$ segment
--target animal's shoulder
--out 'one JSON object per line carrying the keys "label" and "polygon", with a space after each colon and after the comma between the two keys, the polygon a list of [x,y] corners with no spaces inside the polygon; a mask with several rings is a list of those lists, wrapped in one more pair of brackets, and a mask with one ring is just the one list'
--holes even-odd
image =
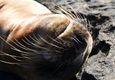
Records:
{"label": "animal's shoulder", "polygon": [[[42,14],[47,13],[51,13],[51,11],[43,5],[33,0],[18,0],[20,1],[16,0],[0,0],[0,5],[4,5],[3,4],[9,8],[12,8],[18,10],[16,11],[20,11],[24,12],[22,11],[29,13],[37,14],[41,14],[44,13]],[[29,5],[28,6],[28,4],[29,4]]]}

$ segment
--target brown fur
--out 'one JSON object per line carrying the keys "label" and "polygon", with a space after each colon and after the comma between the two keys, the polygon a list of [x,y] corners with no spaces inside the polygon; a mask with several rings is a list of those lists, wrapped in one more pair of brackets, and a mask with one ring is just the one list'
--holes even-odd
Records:
{"label": "brown fur", "polygon": [[[1,50],[0,54],[6,53],[4,57],[1,56],[0,59],[1,60],[0,65],[4,67],[0,67],[2,71],[3,70],[8,69],[9,71],[19,75],[25,79],[26,80],[68,80],[72,78],[79,70],[89,55],[90,51],[91,53],[92,45],[93,41],[91,36],[87,29],[81,24],[63,14],[55,14],[53,13],[48,9],[44,6],[39,3],[38,3],[33,0],[18,0],[20,1],[14,0],[0,0],[0,32],[1,30],[0,36],[1,40],[0,41],[0,50]],[[17,56],[22,58],[23,59],[17,58],[15,60],[14,56]],[[78,38],[77,41],[73,39]],[[10,54],[8,55],[6,57],[6,54]],[[25,40],[26,42],[22,41]],[[12,50],[15,49],[17,50]],[[28,58],[30,59],[25,59]]]}

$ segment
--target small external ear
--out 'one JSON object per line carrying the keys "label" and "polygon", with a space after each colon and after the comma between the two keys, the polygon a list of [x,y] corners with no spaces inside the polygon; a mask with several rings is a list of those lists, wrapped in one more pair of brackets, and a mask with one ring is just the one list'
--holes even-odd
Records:
{"label": "small external ear", "polygon": [[60,38],[64,38],[65,37],[66,38],[70,37],[73,33],[73,28],[72,30],[73,26],[73,21],[71,21],[70,24],[69,24],[64,32],[57,37]]}

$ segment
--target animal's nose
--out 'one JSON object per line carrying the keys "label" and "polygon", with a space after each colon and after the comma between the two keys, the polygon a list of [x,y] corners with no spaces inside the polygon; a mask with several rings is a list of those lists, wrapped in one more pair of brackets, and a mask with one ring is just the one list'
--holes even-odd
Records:
{"label": "animal's nose", "polygon": [[66,31],[62,31],[64,32],[62,33],[57,37],[60,38],[64,38],[62,39],[67,38],[65,39],[70,38],[74,35],[79,35],[84,36],[86,31],[84,33],[84,26],[79,23],[74,21],[70,21],[70,23],[65,30]]}
{"label": "animal's nose", "polygon": [[[78,23],[73,21],[70,21],[70,23],[66,28],[57,38],[59,39],[65,40],[65,43],[67,41],[68,44],[71,43],[72,40],[75,40],[79,42],[83,42],[83,41],[85,42],[85,38],[84,38],[85,33],[83,33],[83,31],[82,31],[82,26]],[[76,39],[77,39],[77,40]]]}
{"label": "animal's nose", "polygon": [[86,47],[90,45],[88,44],[91,44],[90,47],[92,44],[92,39],[90,33],[88,31],[85,26],[79,23],[74,21],[73,19],[71,22],[70,20],[70,23],[66,28],[57,38],[63,40],[65,44],[65,45],[69,46],[67,45],[71,46],[75,46],[76,47],[76,51],[77,53],[81,53],[85,51]]}

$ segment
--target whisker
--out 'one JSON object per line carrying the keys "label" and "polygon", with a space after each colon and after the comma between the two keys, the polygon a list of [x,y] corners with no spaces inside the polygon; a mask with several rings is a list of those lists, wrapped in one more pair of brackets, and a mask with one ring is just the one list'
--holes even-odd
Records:
{"label": "whisker", "polygon": [[64,47],[62,47],[63,48],[65,47],[62,45],[62,43],[53,38],[48,35],[47,34],[48,38],[49,38],[53,41],[62,46]]}
{"label": "whisker", "polygon": [[4,42],[10,46],[11,46],[11,49],[13,49],[20,50],[16,48],[16,47],[9,43],[4,40],[6,39],[3,39],[0,35],[0,37]]}
{"label": "whisker", "polygon": [[[38,43],[38,46],[40,44],[38,38],[34,35],[33,35],[35,39],[36,37],[36,39]],[[57,52],[60,53],[62,52],[56,50],[53,52]],[[51,51],[49,48],[47,51]],[[41,40],[43,41],[42,38]],[[39,34],[39,36],[40,36],[40,35]],[[45,41],[45,43],[46,43],[46,42]]]}
{"label": "whisker", "polygon": [[[32,44],[35,48],[36,47],[38,46],[35,44],[26,37],[24,35],[25,40],[26,38],[27,44],[32,46]],[[29,37],[31,38],[30,35]]]}
{"label": "whisker", "polygon": [[14,40],[14,44],[16,40],[16,43],[19,43],[17,44],[16,45],[22,49],[24,48],[28,48],[17,40],[18,39],[14,39],[15,41]]}
{"label": "whisker", "polygon": [[[24,59],[24,58],[20,56],[21,57],[12,55],[6,53],[2,51],[0,51],[0,53],[4,53],[5,54],[0,54],[1,55],[5,55],[9,56],[13,58],[13,56],[16,60],[16,58],[20,58]],[[30,54],[27,52],[25,52],[13,47],[13,48],[10,49],[23,53]],[[27,59],[29,59],[28,57]]]}
{"label": "whisker", "polygon": [[[0,36],[1,39],[10,46],[11,46],[11,49],[19,52],[29,54],[31,52],[29,52],[23,51],[17,48],[11,44],[7,42]],[[11,41],[19,47],[22,48],[21,46],[16,43],[17,42]],[[28,51],[29,49],[23,47],[23,49],[27,50]]]}
{"label": "whisker", "polygon": [[[31,42],[30,40],[25,37],[28,42],[33,45],[36,45],[38,49],[38,47],[42,47],[37,45],[36,44]],[[52,50],[48,49],[47,49],[43,47],[43,49],[50,52]],[[55,52],[61,53],[60,52],[60,51],[55,50]],[[31,36],[28,37],[33,38]],[[41,41],[43,39],[42,37]],[[48,44],[50,44],[49,42]],[[40,35],[39,36],[40,38]],[[36,36],[36,38],[37,38],[37,37]],[[38,42],[38,41],[37,40],[37,42]],[[46,40],[46,42],[47,42],[47,41]],[[37,50],[37,52],[38,52],[38,51]]]}
{"label": "whisker", "polygon": [[[28,51],[36,52],[36,50],[31,49],[21,44],[19,41],[16,40],[15,38],[15,41],[12,41],[16,45],[22,49],[27,50]],[[16,42],[15,42],[16,41]]]}
{"label": "whisker", "polygon": [[[51,46],[53,45],[50,45],[51,44],[46,41],[47,40],[43,41],[45,40],[41,38],[39,34],[40,39],[47,44],[48,44]],[[53,52],[62,53],[62,52],[58,50],[54,50]],[[51,50],[49,49],[49,51],[53,51]],[[55,46],[53,46],[53,47],[54,47]]]}
{"label": "whisker", "polygon": [[69,5],[67,6],[72,10],[74,14],[71,13],[72,16],[75,17],[77,16],[75,15],[76,13],[73,7],[65,0],[63,1],[67,4],[65,5]]}
{"label": "whisker", "polygon": [[3,54],[0,54],[0,56],[6,56],[10,57],[15,60],[18,61],[22,61],[16,58],[22,58],[22,57],[11,55],[1,51],[0,52],[1,53]]}
{"label": "whisker", "polygon": [[34,40],[30,35],[29,37],[38,44],[37,46],[35,43],[36,47],[37,47],[44,50],[48,51],[50,50],[44,47],[40,46],[39,45],[40,45],[39,41],[34,38]]}
{"label": "whisker", "polygon": [[6,61],[0,60],[0,62],[7,64],[14,65],[19,65],[19,63],[15,63]]}
{"label": "whisker", "polygon": [[79,42],[79,43],[83,44],[78,38],[74,36],[73,38]]}
{"label": "whisker", "polygon": [[87,26],[87,21],[85,17],[86,16],[81,15],[79,11],[79,9],[76,14],[77,18],[75,19],[78,19],[78,23],[79,22],[85,26],[86,28]]}
{"label": "whisker", "polygon": [[[79,19],[80,23],[84,23],[83,24],[87,29],[87,18],[86,20],[85,16],[81,15],[79,11],[77,11],[78,18],[81,18]],[[82,20],[82,21],[81,22],[81,20]]]}
{"label": "whisker", "polygon": [[35,33],[33,36],[38,45],[41,45],[40,41],[35,35]]}
{"label": "whisker", "polygon": [[27,56],[30,54],[23,54],[21,55],[25,58],[23,59],[33,60],[29,57]]}
{"label": "whisker", "polygon": [[77,11],[76,14],[77,18],[74,20],[76,20],[81,23],[83,19],[83,17],[81,16],[79,11]]}
{"label": "whisker", "polygon": [[88,27],[88,23],[86,17],[84,15],[83,18],[85,25],[86,29]]}
{"label": "whisker", "polygon": [[[82,21],[85,26],[86,28],[87,26],[87,22],[85,16],[82,16],[78,13],[81,13],[79,11],[75,12],[74,8],[70,5],[69,4],[66,0],[63,1],[70,7],[70,8],[73,12],[72,16],[76,18],[77,20],[78,18],[78,22],[80,22],[81,24]],[[83,21],[80,20],[82,19]],[[78,16],[78,17],[77,18],[77,16]]]}
{"label": "whisker", "polygon": [[47,41],[38,34],[41,40],[42,40],[49,45],[59,49],[64,49],[60,47]]}
{"label": "whisker", "polygon": [[[78,40],[74,39],[76,38],[74,37],[71,38],[77,43],[78,47],[79,49],[80,47]],[[74,44],[75,46],[77,45],[75,44]]]}
{"label": "whisker", "polygon": [[[90,31],[91,26],[90,21],[88,19],[87,21],[87,28],[90,32],[91,30]],[[90,26],[90,27],[89,28],[89,26]]]}
{"label": "whisker", "polygon": [[24,53],[28,55],[29,53],[30,55],[30,52],[26,52],[18,49],[12,49],[19,52],[22,53],[20,54]]}
{"label": "whisker", "polygon": [[62,13],[63,11],[64,15],[65,13],[67,17],[68,16],[73,19],[74,18],[71,14],[71,13],[68,12],[66,8],[65,10],[64,7],[60,6],[58,6]]}
{"label": "whisker", "polygon": [[[17,49],[12,49],[14,50],[21,53],[21,56],[24,56],[22,58],[25,59],[32,59],[30,58],[25,56],[26,54],[27,56],[32,53],[24,51]],[[18,57],[20,58],[22,57]],[[16,55],[16,57],[17,57],[17,56]]]}

